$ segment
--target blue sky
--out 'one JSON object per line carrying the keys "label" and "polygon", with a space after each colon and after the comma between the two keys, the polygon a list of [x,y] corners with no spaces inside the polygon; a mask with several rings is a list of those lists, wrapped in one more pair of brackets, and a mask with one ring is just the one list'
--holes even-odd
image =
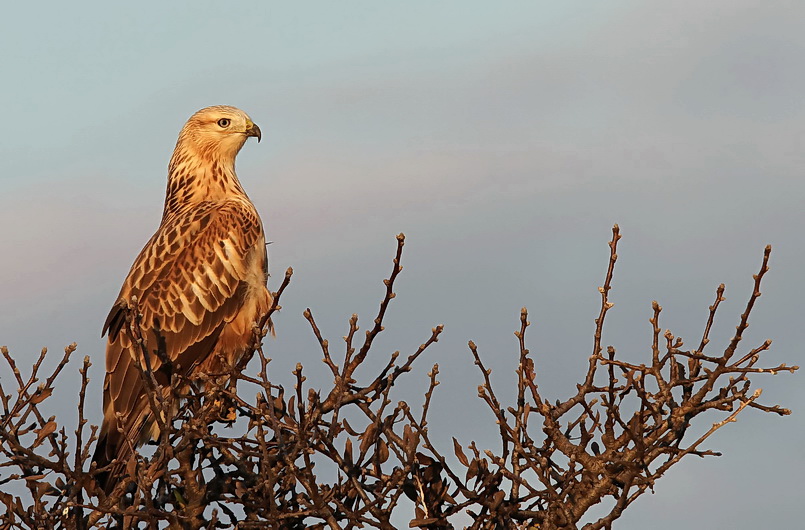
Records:
{"label": "blue sky", "polygon": [[[233,104],[246,110],[265,133],[261,145],[247,144],[237,161],[240,178],[262,215],[269,235],[274,288],[287,265],[297,270],[270,348],[277,381],[298,362],[324,377],[315,343],[300,313],[310,306],[330,340],[343,335],[350,314],[372,319],[399,231],[409,236],[398,293],[378,352],[415,349],[435,324],[445,323],[445,337],[400,392],[415,401],[430,362],[440,362],[443,378],[431,430],[494,444],[477,422],[476,376],[465,341],[475,339],[504,389],[517,357],[513,331],[523,304],[531,310],[530,342],[545,393],[559,397],[571,393],[589,354],[610,226],[618,222],[624,232],[606,341],[633,360],[648,354],[650,303],[655,298],[665,307],[663,327],[692,340],[699,336],[717,284],[727,283],[727,299],[717,322],[715,348],[731,335],[767,242],[773,244],[772,268],[745,343],[775,339],[768,363],[802,364],[800,311],[805,294],[801,275],[805,258],[802,169],[805,165],[804,5],[797,2],[716,1],[708,2],[338,2],[260,2],[18,3],[6,7],[0,25],[0,97],[5,104],[0,140],[0,338],[19,359],[31,359],[43,345],[56,351],[72,341],[95,360],[94,390],[100,395],[103,344],[98,332],[131,262],[160,220],[167,162],[178,131],[190,113],[209,104]],[[803,387],[799,375],[760,379],[765,401],[793,407],[795,415],[777,419],[749,411],[709,442],[725,456],[680,464],[620,520],[619,529],[643,528],[651,514],[662,513],[659,529],[793,527],[803,519]]]}

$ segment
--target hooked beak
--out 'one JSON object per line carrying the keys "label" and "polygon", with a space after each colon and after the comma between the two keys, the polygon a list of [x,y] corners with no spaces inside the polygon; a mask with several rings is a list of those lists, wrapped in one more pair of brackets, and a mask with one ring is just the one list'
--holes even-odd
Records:
{"label": "hooked beak", "polygon": [[255,124],[248,120],[247,125],[245,132],[247,137],[256,137],[259,144],[261,138],[261,131],[259,127]]}

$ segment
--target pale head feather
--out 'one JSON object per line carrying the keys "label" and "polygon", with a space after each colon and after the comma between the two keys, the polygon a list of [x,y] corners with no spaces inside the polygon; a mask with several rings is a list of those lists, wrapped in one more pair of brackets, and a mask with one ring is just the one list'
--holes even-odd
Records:
{"label": "pale head feather", "polygon": [[208,107],[198,111],[189,118],[181,131],[177,142],[176,151],[182,150],[206,160],[215,159],[225,165],[233,164],[235,157],[243,146],[249,136],[254,136],[260,139],[260,130],[245,112],[235,107],[222,105]]}
{"label": "pale head feather", "polygon": [[261,133],[259,128],[244,111],[232,106],[212,106],[200,110],[190,117],[180,132],[174,152],[170,162],[164,216],[180,210],[185,206],[203,201],[235,196],[246,197],[235,173],[235,157],[249,137],[255,137],[260,141]]}

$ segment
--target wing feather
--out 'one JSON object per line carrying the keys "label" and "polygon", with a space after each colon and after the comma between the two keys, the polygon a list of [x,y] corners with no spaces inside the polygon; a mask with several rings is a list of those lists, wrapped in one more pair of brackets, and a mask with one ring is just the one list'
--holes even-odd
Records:
{"label": "wing feather", "polygon": [[132,343],[126,332],[125,312],[136,295],[144,337],[152,369],[157,372],[162,364],[155,354],[158,333],[164,340],[165,352],[176,368],[186,373],[208,356],[224,326],[235,318],[247,295],[251,259],[265,259],[265,245],[261,224],[253,207],[238,200],[198,205],[190,214],[166,219],[136,259],[104,326],[104,331],[108,333],[104,410],[107,420],[119,413],[126,419],[125,431],[142,430],[143,426],[131,424],[144,421],[144,389],[132,358]]}
{"label": "wing feather", "polygon": [[[249,251],[264,240],[254,208],[237,201],[228,201],[223,203],[201,204],[191,216],[169,218],[151,239],[135,262],[121,290],[119,301],[127,303],[136,295],[142,312],[142,326],[147,329],[154,326],[155,321],[166,322],[181,313],[186,319],[177,319],[177,332],[185,325],[201,325],[201,321],[217,310],[226,300],[234,295],[240,283],[246,280],[249,266],[248,259]],[[118,309],[116,304],[104,328],[112,331],[110,325]],[[199,311],[199,298],[204,298],[203,309]],[[181,243],[178,247],[171,245],[175,239]],[[117,337],[110,333],[110,341]]]}

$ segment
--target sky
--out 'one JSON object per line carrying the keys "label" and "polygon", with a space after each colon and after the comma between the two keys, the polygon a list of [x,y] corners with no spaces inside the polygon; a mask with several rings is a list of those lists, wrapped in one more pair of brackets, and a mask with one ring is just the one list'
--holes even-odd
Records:
{"label": "sky", "polygon": [[[694,342],[701,334],[715,289],[723,281],[727,289],[710,347],[726,346],[751,291],[766,243],[773,246],[770,270],[743,347],[774,339],[766,364],[802,364],[801,326],[805,180],[805,70],[805,3],[791,1],[560,1],[243,2],[17,3],[5,7],[0,24],[0,98],[5,104],[0,136],[0,340],[23,365],[46,346],[56,353],[73,341],[95,362],[91,391],[99,396],[89,419],[99,421],[103,357],[102,323],[136,254],[160,222],[168,159],[182,124],[197,108],[224,103],[245,109],[264,132],[262,144],[247,143],[238,159],[238,175],[266,224],[274,290],[288,265],[296,270],[268,349],[274,380],[287,382],[297,361],[324,387],[328,382],[315,340],[301,314],[309,306],[332,344],[345,333],[351,313],[370,323],[382,294],[399,231],[407,236],[401,276],[384,333],[375,345],[378,365],[390,351],[413,352],[437,323],[446,325],[440,341],[398,390],[401,398],[419,401],[431,363],[439,362],[441,375],[430,431],[495,447],[491,417],[475,396],[480,379],[465,343],[475,340],[503,394],[514,379],[520,307],[530,310],[529,342],[544,394],[558,398],[574,392],[590,354],[611,225],[619,223],[623,236],[604,341],[630,359],[649,359],[651,300],[663,305],[662,326]],[[618,529],[735,528],[795,528],[804,518],[805,387],[799,374],[757,378],[765,403],[792,407],[794,415],[780,419],[750,409],[708,441],[724,457],[681,462],[614,525]],[[60,417],[74,415],[67,392]],[[700,420],[701,428],[724,418],[715,414]]]}

